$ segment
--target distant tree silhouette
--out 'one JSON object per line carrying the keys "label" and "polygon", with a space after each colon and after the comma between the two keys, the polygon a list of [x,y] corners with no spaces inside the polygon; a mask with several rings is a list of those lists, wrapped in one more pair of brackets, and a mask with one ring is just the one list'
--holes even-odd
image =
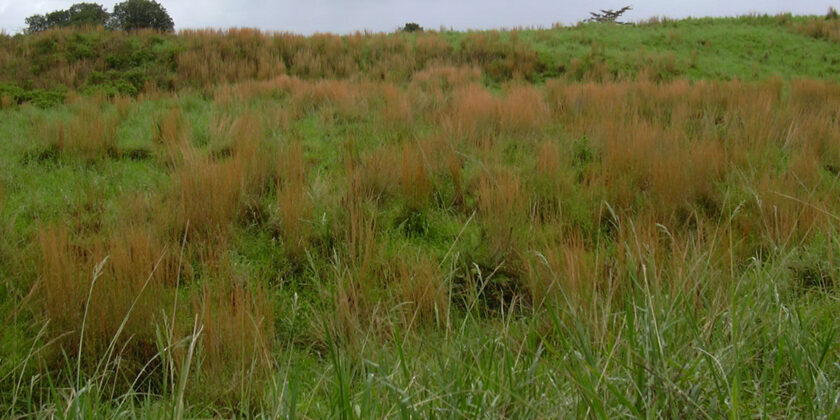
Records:
{"label": "distant tree silhouette", "polygon": [[606,9],[607,10],[601,9],[599,14],[599,12],[590,12],[591,17],[585,21],[587,22],[608,23],[614,23],[624,24],[621,22],[617,22],[617,20],[621,15],[630,10],[632,10],[632,6],[626,6],[618,10]]}
{"label": "distant tree silhouette", "polygon": [[73,5],[68,10],[59,10],[48,13],[45,15],[34,15],[24,19],[27,26],[25,32],[30,33],[38,32],[53,28],[75,26],[100,26],[105,25],[109,17],[109,14],[102,5],[94,3],[78,3]]}
{"label": "distant tree silhouette", "polygon": [[409,22],[404,25],[400,30],[400,31],[405,32],[422,32],[423,30],[422,26],[414,22]]}

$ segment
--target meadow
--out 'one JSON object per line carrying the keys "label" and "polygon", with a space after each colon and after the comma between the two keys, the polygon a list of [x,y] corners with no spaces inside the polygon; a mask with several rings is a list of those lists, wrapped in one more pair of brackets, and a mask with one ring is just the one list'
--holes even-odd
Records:
{"label": "meadow", "polygon": [[0,417],[5,418],[752,418],[831,418],[840,415],[840,282],[840,20],[782,15],[717,19],[653,20],[632,25],[587,24],[547,29],[304,36],[246,30],[118,33],[95,28],[0,37],[0,396]]}

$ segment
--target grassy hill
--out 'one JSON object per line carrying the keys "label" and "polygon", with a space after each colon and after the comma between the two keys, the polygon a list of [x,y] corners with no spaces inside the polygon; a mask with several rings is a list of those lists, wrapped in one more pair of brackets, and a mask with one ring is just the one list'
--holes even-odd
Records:
{"label": "grassy hill", "polygon": [[42,99],[34,89],[94,91],[135,95],[148,87],[172,92],[187,88],[208,88],[218,84],[247,80],[267,80],[285,74],[304,78],[379,79],[403,83],[431,64],[479,67],[489,83],[500,83],[517,77],[538,83],[553,78],[601,81],[646,79],[667,81],[676,78],[726,80],[754,80],[800,77],[836,80],[839,61],[836,44],[840,34],[836,21],[783,15],[718,19],[658,20],[636,25],[584,24],[572,27],[543,30],[408,33],[337,36],[326,33],[309,37],[283,33],[269,34],[246,29],[222,31],[189,31],[178,34],[137,33],[128,35],[120,32],[60,30],[26,36],[2,36],[0,45],[0,91],[17,101],[55,102],[55,97]]}
{"label": "grassy hill", "polygon": [[838,22],[820,17],[754,17],[660,21],[624,26],[593,24],[541,30],[296,36],[243,30],[170,34],[64,30],[0,39],[0,318],[0,417],[323,417],[609,418],[832,417],[840,413],[840,345],[835,324],[840,286],[840,103]]}

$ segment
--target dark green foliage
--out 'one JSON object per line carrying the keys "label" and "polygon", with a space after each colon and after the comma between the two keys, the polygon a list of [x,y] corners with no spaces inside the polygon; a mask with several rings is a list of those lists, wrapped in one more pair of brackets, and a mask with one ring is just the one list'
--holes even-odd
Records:
{"label": "dark green foliage", "polygon": [[42,15],[34,15],[24,19],[27,26],[26,32],[31,33],[40,32],[46,30],[48,27],[46,16]]}
{"label": "dark green foliage", "polygon": [[165,32],[174,31],[174,25],[173,21],[163,6],[157,2],[152,0],[129,0],[114,5],[114,10],[109,21],[108,26],[115,29],[119,29],[127,31],[141,29],[152,29]]}
{"label": "dark green foliage", "polygon": [[404,25],[400,30],[403,32],[421,32],[423,31],[423,27],[418,24],[414,22],[409,22]]}
{"label": "dark green foliage", "polygon": [[16,102],[20,102],[20,99],[24,96],[25,92],[23,89],[14,84],[6,83],[0,83],[0,96],[6,96],[12,98],[12,100]]}
{"label": "dark green foliage", "polygon": [[105,72],[92,72],[83,91],[89,93],[99,92],[111,97],[121,94],[133,96],[137,95],[142,88],[145,82],[145,78],[142,72],[138,70],[131,70],[127,72],[119,72],[114,70],[110,70]]}
{"label": "dark green foliage", "polygon": [[31,103],[41,108],[48,108],[63,103],[67,93],[67,89],[62,86],[52,89],[26,89],[10,83],[0,83],[0,97],[9,97],[16,104]]}
{"label": "dark green foliage", "polygon": [[102,5],[91,3],[78,3],[73,5],[68,9],[70,26],[82,26],[87,25],[100,26],[104,25],[109,17],[109,14]]}
{"label": "dark green foliage", "polygon": [[51,89],[35,89],[27,92],[23,98],[25,102],[29,102],[41,108],[49,108],[63,103],[67,94],[67,89],[63,87]]}
{"label": "dark green foliage", "polygon": [[32,33],[39,32],[50,29],[63,27],[98,26],[103,26],[109,18],[109,14],[101,5],[94,3],[79,3],[72,5],[68,10],[59,10],[43,15],[34,15],[24,19],[27,26],[26,33]]}

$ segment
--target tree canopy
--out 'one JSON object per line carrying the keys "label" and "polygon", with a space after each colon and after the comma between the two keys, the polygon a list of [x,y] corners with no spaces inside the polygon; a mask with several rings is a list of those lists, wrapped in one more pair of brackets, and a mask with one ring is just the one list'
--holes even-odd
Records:
{"label": "tree canopy", "polygon": [[73,4],[69,9],[63,10],[58,10],[42,15],[34,15],[24,19],[27,26],[26,32],[30,33],[43,31],[49,29],[61,27],[76,26],[101,26],[105,25],[110,15],[102,5],[94,3],[83,3]]}
{"label": "tree canopy", "polygon": [[113,13],[109,13],[102,5],[94,3],[78,3],[65,10],[58,10],[45,14],[34,15],[25,19],[27,33],[39,32],[54,28],[77,26],[105,26],[112,29],[122,30],[151,29],[162,31],[174,31],[174,23],[164,7],[156,1],[150,0],[127,0],[115,5]]}
{"label": "tree canopy", "polygon": [[418,23],[412,22],[407,22],[401,29],[400,27],[400,31],[407,32],[422,32],[423,30],[422,25],[421,27]]}
{"label": "tree canopy", "polygon": [[114,10],[109,21],[109,27],[116,29],[127,30],[143,29],[147,28],[162,31],[170,31],[174,30],[174,25],[173,21],[163,6],[154,0],[127,0],[114,6]]}

